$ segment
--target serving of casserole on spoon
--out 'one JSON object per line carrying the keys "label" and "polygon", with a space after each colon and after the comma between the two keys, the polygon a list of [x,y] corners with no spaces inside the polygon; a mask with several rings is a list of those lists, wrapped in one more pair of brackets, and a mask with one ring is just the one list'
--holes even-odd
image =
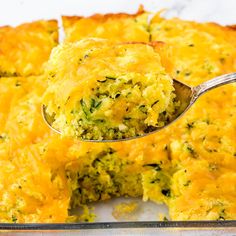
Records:
{"label": "serving of casserole on spoon", "polygon": [[236,81],[236,73],[221,76],[194,87],[188,86],[172,78],[171,74],[173,65],[169,59],[167,47],[163,43],[155,42],[149,44],[141,43],[129,43],[115,44],[107,40],[97,39],[87,39],[72,43],[63,44],[54,49],[47,66],[47,72],[49,80],[49,86],[45,93],[43,100],[42,112],[45,121],[53,130],[59,133],[63,136],[67,136],[86,141],[101,142],[123,141],[145,136],[157,132],[170,124],[182,115],[192,106],[199,96],[211,89],[222,85]]}

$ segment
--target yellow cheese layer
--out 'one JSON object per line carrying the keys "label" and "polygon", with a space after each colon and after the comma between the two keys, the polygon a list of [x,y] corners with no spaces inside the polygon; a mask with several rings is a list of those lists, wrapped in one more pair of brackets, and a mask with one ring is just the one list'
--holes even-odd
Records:
{"label": "yellow cheese layer", "polygon": [[63,44],[54,49],[52,54],[48,63],[49,86],[45,94],[44,103],[47,107],[47,112],[54,115],[54,121],[52,125],[55,129],[60,130],[64,136],[70,136],[82,139],[108,139],[129,138],[142,135],[151,131],[151,130],[164,125],[169,121],[177,108],[178,103],[174,101],[175,97],[173,84],[173,80],[162,63],[163,59],[159,52],[164,49],[164,45],[158,43],[151,45],[141,43],[123,44],[115,44],[107,40],[95,39],[82,40],[75,43]]}
{"label": "yellow cheese layer", "polygon": [[141,7],[136,14],[132,15],[124,13],[116,14],[106,14],[104,15],[100,14],[96,14],[92,16],[88,17],[70,16],[63,16],[62,19],[66,35],[65,40],[67,42],[74,42],[82,39],[88,37],[93,37],[109,39],[115,42],[149,42],[148,24],[147,20],[148,14],[144,12]]}
{"label": "yellow cheese layer", "polygon": [[14,28],[9,26],[0,27],[0,77],[22,76],[35,75],[42,74],[44,64],[48,59],[52,48],[58,44],[57,20],[51,20],[49,21],[37,21],[30,23],[23,24]]}
{"label": "yellow cheese layer", "polygon": [[[236,218],[235,192],[236,188],[236,171],[235,167],[236,143],[236,84],[230,84],[214,90],[202,96],[182,119],[171,127],[171,136],[166,129],[167,134],[162,138],[171,137],[170,145],[172,164],[176,168],[171,181],[172,196],[169,202],[170,215],[172,219],[180,220],[217,219],[222,220]],[[150,27],[151,39],[164,41],[172,47],[172,57],[175,68],[175,78],[189,85],[197,85],[214,77],[219,75],[236,71],[236,32],[233,28],[220,26],[216,24],[210,23],[201,24],[194,22],[185,21],[175,18],[168,20],[162,19],[158,13],[152,20]]]}
{"label": "yellow cheese layer", "polygon": [[[227,85],[214,90],[201,97],[185,116],[168,128],[154,135],[141,139],[124,143],[106,144],[98,144],[80,143],[67,139],[62,139],[57,135],[51,132],[42,120],[41,113],[42,96],[47,87],[47,78],[41,76],[24,78],[0,78],[0,218],[0,222],[61,222],[77,220],[90,221],[92,216],[87,212],[86,203],[108,199],[115,196],[138,196],[144,199],[167,204],[170,212],[170,218],[174,220],[213,220],[236,219],[236,112],[236,91],[235,84]],[[212,24],[201,24],[175,19],[166,20],[156,16],[152,21],[150,25],[152,40],[162,40],[171,44],[176,78],[191,85],[196,85],[217,75],[235,71],[236,32],[232,29]],[[84,207],[86,213],[77,218],[69,216],[68,211],[72,206],[79,206]]]}

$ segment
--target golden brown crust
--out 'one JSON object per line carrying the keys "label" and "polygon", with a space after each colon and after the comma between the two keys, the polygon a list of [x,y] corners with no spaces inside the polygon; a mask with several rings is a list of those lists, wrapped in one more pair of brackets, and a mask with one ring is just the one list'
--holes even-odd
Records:
{"label": "golden brown crust", "polygon": [[134,18],[144,13],[145,13],[145,11],[142,4],[140,6],[137,12],[133,14],[123,13],[117,13],[99,14],[94,14],[90,16],[86,17],[80,16],[62,16],[63,26],[65,28],[71,27],[73,24],[82,19],[92,19],[99,22],[103,22],[107,20],[108,19],[113,19],[130,18]]}
{"label": "golden brown crust", "polygon": [[65,33],[65,41],[69,42],[73,42],[89,37],[93,37],[104,38],[109,39],[115,42],[137,41],[141,41],[148,42],[149,40],[148,24],[147,15],[142,6],[140,6],[139,10],[134,14],[121,13],[109,14],[96,14],[88,17],[76,16],[62,16],[62,20]]}
{"label": "golden brown crust", "polygon": [[6,26],[0,27],[0,77],[7,76],[20,76],[37,75],[43,73],[43,65],[47,60],[50,54],[52,48],[57,45],[58,41],[58,26],[56,20],[50,20],[46,21],[43,20],[30,23],[25,23],[16,27]]}
{"label": "golden brown crust", "polygon": [[236,30],[236,24],[234,25],[229,25],[226,27],[234,31]]}
{"label": "golden brown crust", "polygon": [[[17,34],[19,32],[24,30],[25,31],[40,31],[42,32],[47,31],[50,33],[49,31],[55,35],[55,41],[59,42],[58,41],[58,33],[57,28],[58,30],[58,24],[57,20],[48,20],[46,21],[42,20],[38,20],[40,21],[36,21],[28,23],[24,23],[16,27],[12,27],[8,25],[2,26],[0,26],[0,34],[3,33],[7,33],[10,31],[16,31],[13,33]],[[2,36],[1,34],[0,37]]]}
{"label": "golden brown crust", "polygon": [[[9,140],[5,141],[1,140],[0,159],[1,163],[0,168],[2,189],[0,193],[0,222],[11,222],[17,218],[17,223],[37,222],[46,223],[65,222],[68,212],[68,208],[73,205],[73,198],[80,204],[90,201],[103,200],[112,197],[111,193],[135,197],[143,195],[143,199],[158,202],[167,202],[172,220],[228,220],[236,218],[235,190],[233,187],[235,183],[235,135],[234,131],[235,123],[235,85],[229,85],[220,88],[201,98],[186,115],[170,128],[159,133],[136,141],[99,145],[90,144],[85,142],[77,144],[70,140],[62,139],[50,133],[42,122],[40,110],[45,78],[27,77],[28,82],[23,82],[21,77],[0,79],[0,130],[0,135],[8,133]],[[236,25],[228,26],[221,26],[215,23],[209,23],[216,26],[211,28],[209,32],[216,34],[227,41],[220,50],[214,50],[213,55],[208,57],[208,44],[205,51],[198,50],[196,54],[191,52],[193,48],[183,45],[178,58],[169,57],[180,63],[180,69],[191,69],[192,74],[185,74],[183,70],[177,78],[191,85],[196,85],[219,74],[235,71],[235,65],[236,31]],[[4,49],[0,38],[0,68],[4,61],[1,57],[3,52],[9,54],[18,44],[10,36],[19,37],[19,33],[27,30],[26,39],[21,39],[29,45],[29,53],[35,44],[35,40],[30,44],[28,35],[38,29],[39,36],[43,35],[50,40],[39,45],[52,47],[50,42],[57,38],[56,21],[48,21],[44,24],[27,23],[15,28],[7,26],[0,28],[0,36],[11,49]],[[21,73],[23,66],[15,68],[13,58],[7,66],[8,72]],[[93,168],[94,159],[101,158],[101,153],[105,158],[98,167],[102,178],[97,178],[96,170],[97,165]],[[212,63],[216,71],[209,72],[209,67],[202,67],[206,56],[208,65]],[[107,191],[107,179],[110,175],[108,170],[115,170],[114,175]],[[168,187],[171,194],[164,197],[162,187]],[[85,191],[78,195],[75,194],[79,186],[85,186]],[[150,163],[161,163],[161,173],[156,167],[152,168]],[[16,50],[23,53],[19,58],[25,63],[25,56],[28,51]],[[162,48],[164,53],[165,44],[161,42],[150,42]],[[101,187],[105,190],[102,195],[96,193],[96,186]],[[184,34],[173,43],[177,46],[185,38]],[[78,187],[77,173],[81,173],[81,182]],[[189,66],[189,59],[193,58],[199,59]],[[34,72],[37,71],[36,64],[42,59],[34,61]],[[77,21],[80,17],[71,17],[73,22]],[[201,40],[198,45],[204,46],[205,41]],[[167,37],[172,39],[178,35],[173,34]],[[51,30],[51,34],[44,33],[47,29]],[[116,181],[122,187],[117,189]],[[17,197],[22,201],[17,205]],[[82,177],[91,176],[83,181]],[[232,43],[232,47],[228,43],[228,39]],[[186,61],[180,56],[186,56]],[[32,91],[28,95],[25,91]],[[35,166],[37,171],[32,171]],[[115,153],[110,155],[111,150]],[[162,32],[157,31],[157,35]]]}
{"label": "golden brown crust", "polygon": [[216,37],[222,37],[226,40],[234,45],[236,45],[236,25],[224,26],[214,22],[207,22],[209,23],[204,23],[199,25],[205,28],[203,29],[207,30],[205,31],[215,36]]}
{"label": "golden brown crust", "polygon": [[225,26],[215,22],[207,22],[202,24],[204,25],[204,24],[215,27],[222,30],[233,31],[235,31],[236,29],[236,25],[227,25]]}
{"label": "golden brown crust", "polygon": [[[233,25],[227,25],[225,26],[215,22],[209,22],[201,23],[194,21],[188,20],[190,21],[186,20],[181,20],[181,19],[177,17],[175,17],[171,19],[175,19],[180,20],[183,22],[187,22],[194,25],[208,26],[212,26],[222,30],[227,30],[234,31],[236,30],[236,26],[235,24]],[[150,24],[159,23],[159,21],[167,20],[161,16],[162,12],[164,12],[164,10],[162,10],[157,13],[157,14],[153,16],[150,22]]]}

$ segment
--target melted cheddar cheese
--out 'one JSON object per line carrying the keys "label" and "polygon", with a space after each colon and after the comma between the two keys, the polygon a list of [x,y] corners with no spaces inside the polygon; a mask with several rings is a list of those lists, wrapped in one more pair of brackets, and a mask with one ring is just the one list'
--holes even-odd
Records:
{"label": "melted cheddar cheese", "polygon": [[44,96],[44,104],[47,108],[47,113],[53,117],[53,121],[52,125],[56,130],[60,130],[63,136],[74,137],[80,139],[95,139],[93,140],[129,138],[142,135],[151,131],[168,123],[178,108],[178,102],[174,101],[175,97],[175,93],[171,76],[167,73],[166,69],[162,63],[163,59],[160,52],[164,50],[164,45],[159,43],[153,44],[134,43],[130,44],[115,44],[107,40],[103,40],[95,38],[81,40],[75,43],[62,44],[53,50],[47,67],[48,73],[50,79],[48,88]]}
{"label": "melted cheddar cheese", "polygon": [[[176,169],[172,176],[171,198],[169,202],[171,219],[179,220],[191,220],[206,219],[211,220],[236,219],[235,193],[236,187],[236,171],[235,167],[236,161],[235,157],[236,153],[236,85],[231,84],[223,86],[208,93],[201,97],[182,119],[171,127],[171,139],[170,146],[172,162]],[[219,75],[236,71],[236,32],[233,28],[225,27],[211,23],[200,24],[195,22],[183,21],[176,18],[165,20],[158,13],[152,20],[150,27],[151,39],[165,41],[168,45],[172,46],[172,61],[176,70],[175,73],[175,78],[187,84],[195,86]],[[169,136],[168,130],[165,130]]]}
{"label": "melted cheddar cheese", "polygon": [[[166,204],[169,208],[171,220],[217,220],[236,219],[236,89],[235,84],[227,85],[214,90],[202,96],[186,115],[169,127],[156,134],[141,139],[119,143],[105,144],[79,143],[59,136],[50,131],[43,121],[40,110],[43,94],[47,87],[47,80],[44,76],[0,78],[0,217],[0,222],[60,222],[80,220],[89,221],[94,217],[88,212],[87,203],[104,200],[118,196],[140,197],[144,199]],[[235,71],[236,33],[233,28],[223,27],[213,24],[202,24],[175,19],[166,20],[157,15],[149,24],[151,40],[163,40],[172,47],[172,62],[174,66],[176,78],[190,85],[196,85],[217,75]],[[85,213],[77,217],[69,215],[69,210],[77,206],[85,209]],[[112,19],[112,26],[120,25],[119,20]],[[117,41],[123,41],[123,35],[115,35]],[[40,53],[31,60],[36,61],[43,57]],[[90,29],[90,36],[97,36],[96,32]],[[87,36],[77,31],[78,38]],[[69,41],[68,30],[67,28],[66,33]],[[109,33],[103,36],[109,38]],[[23,65],[20,71],[25,70]],[[91,25],[87,24],[88,30]],[[133,26],[129,24],[129,29]]]}
{"label": "melted cheddar cheese", "polygon": [[49,21],[38,21],[21,25],[14,28],[9,26],[0,27],[0,77],[25,76],[43,74],[43,67],[49,56],[52,48],[57,45],[58,40],[57,23],[56,19]]}
{"label": "melted cheddar cheese", "polygon": [[92,37],[109,39],[115,42],[149,42],[148,24],[147,20],[148,14],[144,12],[144,11],[141,7],[138,12],[134,15],[130,15],[125,13],[115,14],[104,14],[106,15],[96,14],[90,17],[68,16],[63,16],[62,19],[64,28],[66,33],[65,40],[67,42],[74,42],[82,39],[88,37]]}

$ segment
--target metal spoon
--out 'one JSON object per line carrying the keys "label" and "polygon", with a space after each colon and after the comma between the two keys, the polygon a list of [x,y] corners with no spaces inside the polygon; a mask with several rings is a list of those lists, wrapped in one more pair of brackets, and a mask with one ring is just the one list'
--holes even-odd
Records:
{"label": "metal spoon", "polygon": [[[172,119],[169,122],[169,123],[162,127],[158,127],[153,131],[149,133],[146,133],[140,136],[127,138],[126,139],[108,140],[83,140],[81,141],[92,142],[112,142],[125,141],[134,139],[146,136],[154,133],[166,127],[175,121],[183,115],[195,102],[200,96],[210,90],[226,84],[236,82],[236,71],[235,73],[227,74],[217,77],[201,84],[195,87],[191,87],[181,82],[174,79],[173,85],[175,89],[176,99],[178,101],[180,101],[180,107],[178,111],[174,114]],[[54,117],[53,116],[49,116],[46,112],[46,107],[44,104],[42,107],[42,111],[43,117],[47,125],[54,131],[60,134],[62,133],[51,126],[54,121]]]}

